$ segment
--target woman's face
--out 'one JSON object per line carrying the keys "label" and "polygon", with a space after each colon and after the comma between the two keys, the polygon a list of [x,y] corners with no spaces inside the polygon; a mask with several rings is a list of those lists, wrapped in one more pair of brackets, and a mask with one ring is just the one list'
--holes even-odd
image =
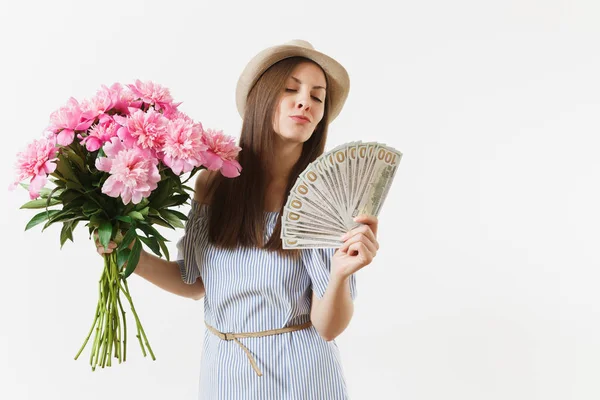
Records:
{"label": "woman's face", "polygon": [[288,78],[274,115],[273,127],[278,136],[288,142],[302,143],[309,139],[324,114],[326,80],[323,71],[316,65],[310,62],[302,62],[296,66]]}

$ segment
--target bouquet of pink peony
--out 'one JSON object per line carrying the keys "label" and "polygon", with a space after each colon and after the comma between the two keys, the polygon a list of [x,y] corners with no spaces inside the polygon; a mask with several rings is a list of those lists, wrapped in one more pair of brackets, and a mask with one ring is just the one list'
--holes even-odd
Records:
{"label": "bouquet of pink peony", "polygon": [[[159,256],[169,257],[166,240],[153,226],[158,225],[173,229],[184,227],[185,215],[173,208],[187,203],[193,189],[185,184],[200,169],[220,170],[223,175],[231,178],[239,175],[241,168],[236,159],[240,149],[231,138],[218,131],[206,129],[176,108],[182,103],[174,103],[168,89],[156,83],[137,81],[133,84],[123,86],[117,83],[109,87],[103,85],[93,98],[79,102],[72,98],[62,107],[51,114],[50,123],[43,137],[34,141],[18,155],[16,180],[11,189],[20,184],[29,191],[30,201],[20,207],[26,209],[43,209],[26,224],[26,230],[44,222],[42,230],[54,223],[61,223],[60,242],[61,249],[67,239],[73,241],[72,232],[81,221],[86,221],[90,237],[97,232],[98,239],[106,248],[112,239],[118,246],[114,252],[104,255],[104,266],[98,288],[99,296],[92,326],[75,359],[79,356],[94,332],[90,361],[93,371],[98,365],[110,367],[112,354],[121,362],[126,360],[127,326],[120,294],[124,295],[131,308],[137,328],[137,338],[145,357],[147,348],[153,360],[155,358],[133,303],[126,279],[135,270],[143,245]],[[186,180],[182,180],[182,175],[190,173]],[[49,180],[53,187],[45,188]]]}

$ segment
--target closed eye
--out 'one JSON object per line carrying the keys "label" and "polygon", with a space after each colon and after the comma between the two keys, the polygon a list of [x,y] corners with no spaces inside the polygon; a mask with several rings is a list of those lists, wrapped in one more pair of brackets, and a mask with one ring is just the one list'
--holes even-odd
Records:
{"label": "closed eye", "polygon": [[[296,89],[286,88],[285,91],[288,92],[297,92],[297,90]],[[322,100],[315,96],[311,96],[314,100],[320,102],[318,103],[322,103]]]}

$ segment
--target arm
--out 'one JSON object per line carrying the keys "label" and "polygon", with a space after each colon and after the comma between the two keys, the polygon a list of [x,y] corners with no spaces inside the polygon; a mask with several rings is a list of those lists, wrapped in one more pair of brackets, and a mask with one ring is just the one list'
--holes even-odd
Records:
{"label": "arm", "polygon": [[[167,291],[183,297],[199,300],[205,296],[205,288],[201,276],[193,284],[189,284],[183,281],[178,263],[173,261],[168,261],[149,253],[142,249],[139,261],[134,271],[134,273],[161,288]],[[206,200],[207,184],[214,175],[210,173],[211,171],[202,170],[196,179],[194,199],[201,203]],[[96,238],[96,245],[100,254],[112,252],[116,245],[113,241],[109,245],[109,249],[103,249]]]}
{"label": "arm", "polygon": [[157,286],[167,291],[183,297],[199,300],[203,298],[205,294],[205,290],[203,282],[201,278],[197,279],[195,283],[191,285],[183,282],[178,263],[171,261],[167,261],[154,255],[142,250],[139,262],[134,271],[134,273],[138,275]]}
{"label": "arm", "polygon": [[323,296],[320,300],[313,291],[312,297],[311,320],[316,329],[324,340],[329,341],[333,340],[346,329],[350,322],[354,312],[354,305],[350,295],[349,278],[338,275],[331,272],[329,283]]}
{"label": "arm", "polygon": [[[192,285],[185,283],[182,279],[178,263],[164,260],[154,255],[142,250],[139,263],[134,272],[148,281],[165,290],[183,297],[199,300],[205,296],[205,288],[201,276]],[[195,180],[194,200],[200,203],[211,201],[211,189],[210,185],[215,177],[216,173],[208,170],[201,170]]]}
{"label": "arm", "polygon": [[328,285],[321,300],[313,293],[312,297],[311,320],[319,334],[327,341],[333,340],[346,329],[350,322],[354,311],[353,301],[351,296],[349,283],[351,275],[371,263],[377,252],[379,245],[376,238],[378,225],[378,219],[373,216],[362,215],[355,218],[361,225],[345,234],[341,239],[344,243],[332,257],[330,275]]}

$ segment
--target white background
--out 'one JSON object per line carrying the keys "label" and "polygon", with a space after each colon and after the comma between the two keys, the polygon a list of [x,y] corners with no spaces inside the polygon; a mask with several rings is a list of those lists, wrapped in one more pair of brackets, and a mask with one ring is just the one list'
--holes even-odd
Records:
{"label": "white background", "polygon": [[[52,112],[72,96],[79,99],[92,96],[101,85],[147,78],[168,87],[181,109],[194,119],[237,138],[241,124],[234,102],[236,80],[248,60],[261,49],[293,39],[305,39],[346,66],[351,78],[351,91],[344,110],[331,126],[327,148],[351,140],[386,142],[405,154],[380,217],[380,252],[373,263],[357,273],[358,293],[353,321],[337,339],[352,399],[588,400],[600,398],[600,258],[597,251],[600,238],[598,133],[600,129],[600,7],[593,0],[419,1],[318,2],[116,1],[91,2],[56,0],[49,2],[3,2],[0,13],[1,79],[2,189],[12,181],[15,154],[40,135]],[[29,199],[24,189],[2,195],[3,258],[0,285],[0,399],[193,399],[197,397],[202,338],[204,332],[202,304],[163,291],[134,275],[129,288],[158,360],[144,359],[130,327],[127,363],[91,372],[88,346],[78,361],[73,360],[92,322],[102,262],[82,225],[72,242],[59,251],[59,226],[23,232],[25,224],[38,210],[18,210]],[[182,232],[164,230],[172,253]]]}

